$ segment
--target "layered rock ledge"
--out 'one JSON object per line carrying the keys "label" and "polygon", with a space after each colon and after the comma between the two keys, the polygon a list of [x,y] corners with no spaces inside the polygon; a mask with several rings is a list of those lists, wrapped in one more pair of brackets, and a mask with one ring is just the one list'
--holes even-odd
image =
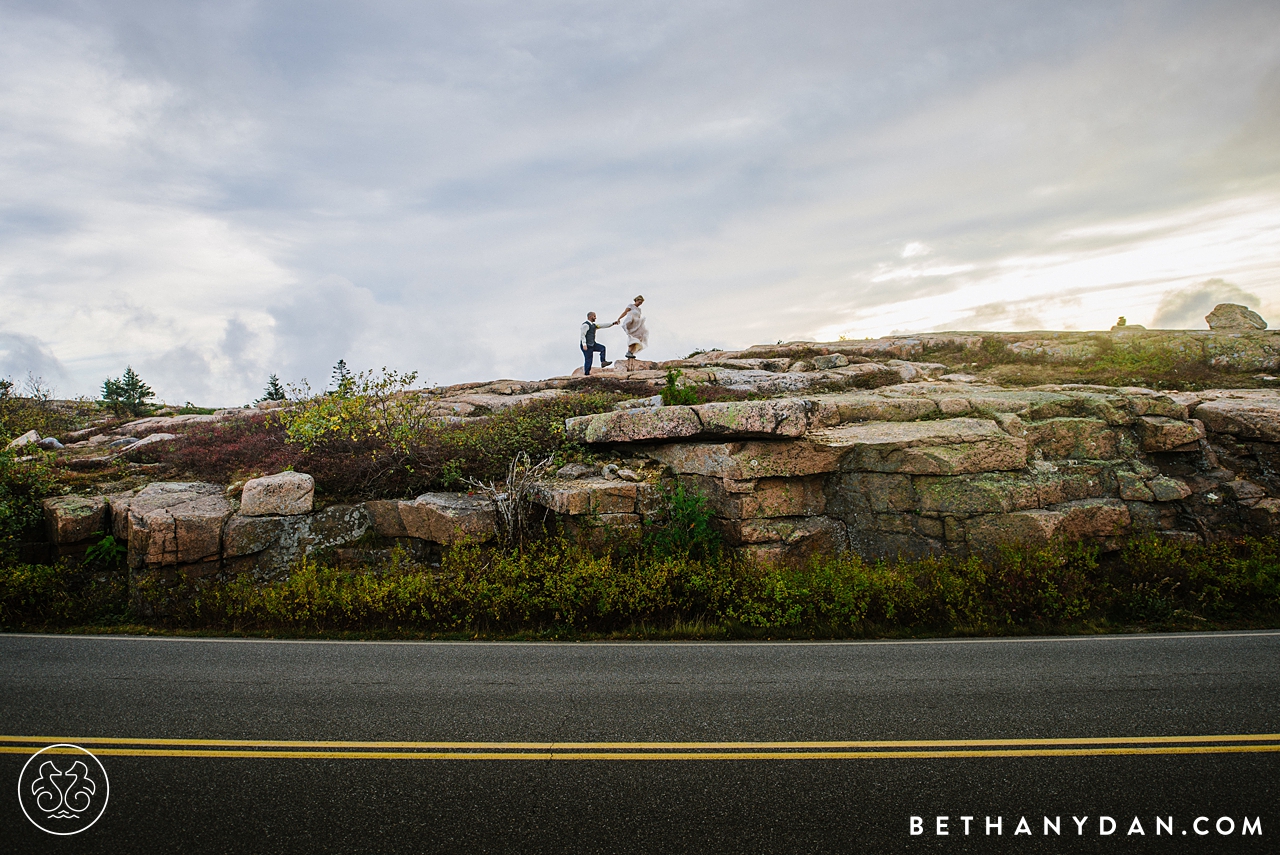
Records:
{"label": "layered rock ledge", "polygon": [[1115,549],[1127,535],[1150,533],[1166,538],[1203,540],[1234,533],[1271,533],[1280,512],[1280,444],[1280,393],[1269,390],[1225,390],[1166,394],[1145,389],[1058,385],[1015,390],[956,382],[917,382],[877,390],[678,407],[648,407],[570,419],[567,433],[591,446],[660,463],[673,476],[707,493],[722,532],[737,547],[766,557],[801,558],[814,552],[851,550],[869,559],[993,551],[1004,545],[1043,546],[1058,539],[1089,542]]}

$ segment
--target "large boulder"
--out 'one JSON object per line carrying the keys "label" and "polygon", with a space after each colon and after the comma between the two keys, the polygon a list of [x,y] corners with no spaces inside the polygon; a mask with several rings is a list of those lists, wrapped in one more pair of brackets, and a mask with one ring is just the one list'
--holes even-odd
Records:
{"label": "large boulder", "polygon": [[807,438],[792,440],[770,440],[708,443],[667,443],[648,447],[644,452],[650,457],[668,466],[678,475],[696,475],[740,481],[774,477],[796,477],[837,471],[843,450],[814,443]]}
{"label": "large boulder", "polygon": [[287,553],[286,560],[296,551],[297,532],[302,520],[279,517],[255,517],[236,514],[228,520],[223,532],[223,559],[234,559],[263,552],[270,549]]}
{"label": "large boulder", "polygon": [[398,506],[407,536],[449,545],[463,539],[483,541],[491,539],[497,534],[497,521],[492,503],[484,497],[462,493],[449,493],[440,492],[423,494],[412,501],[401,502]]}
{"label": "large boulder", "polygon": [[1062,512],[1040,509],[1033,509],[1004,514],[995,514],[975,518],[968,521],[965,528],[970,547],[982,553],[991,553],[1004,546],[1018,546],[1036,548],[1048,546],[1052,541],[1065,516]]}
{"label": "large boulder", "polygon": [[844,367],[849,365],[849,360],[844,354],[837,353],[814,357],[810,362],[814,368],[820,370],[827,370]]}
{"label": "large boulder", "polygon": [[371,520],[363,505],[334,505],[312,515],[297,518],[305,523],[299,529],[299,546],[307,555],[319,550],[349,544],[359,539],[370,529]]}
{"label": "large boulder", "polygon": [[260,578],[274,578],[286,573],[302,557],[322,550],[347,546],[363,537],[373,525],[366,505],[335,505],[311,515],[265,516],[246,516],[238,514],[228,519],[223,531],[223,564],[232,573],[249,572]]}
{"label": "large boulder", "polygon": [[1005,546],[1040,548],[1058,540],[1071,542],[1087,539],[1109,539],[1125,534],[1131,522],[1130,511],[1124,503],[1113,499],[1089,499],[1065,503],[1050,509],[1035,509],[976,517],[966,521],[965,527],[970,548],[989,554]]}
{"label": "large boulder", "polygon": [[862,393],[821,394],[811,399],[816,408],[811,420],[814,427],[832,427],[842,424],[869,421],[911,421],[936,416],[940,409],[932,399],[921,397],[887,397]]}
{"label": "large boulder", "polygon": [[409,536],[400,512],[400,500],[372,500],[364,503],[365,510],[370,519],[371,525],[376,534],[382,537],[393,538],[401,538]]}
{"label": "large boulder", "polygon": [[106,531],[107,502],[106,497],[69,495],[43,500],[43,510],[46,528],[50,542],[61,545],[81,542]]}
{"label": "large boulder", "polygon": [[311,513],[314,501],[315,482],[312,476],[304,473],[285,471],[277,474],[248,480],[242,489],[240,513],[245,516],[292,515]]}
{"label": "large boulder", "polygon": [[1259,315],[1243,305],[1227,303],[1217,305],[1205,319],[1210,329],[1215,330],[1267,330],[1267,322]]}
{"label": "large boulder", "polygon": [[33,429],[28,431],[9,442],[6,447],[6,450],[11,450],[38,443],[41,439],[39,432]]}
{"label": "large boulder", "polygon": [[[128,544],[128,562],[131,567],[139,568],[149,564],[169,564],[189,560],[201,560],[217,553],[220,543],[221,520],[230,515],[231,507],[220,485],[197,482],[156,482],[136,491],[107,497],[110,510],[112,533],[116,540]],[[178,509],[201,502],[207,499],[217,500],[203,503],[190,514]],[[216,536],[210,533],[213,517],[218,519]],[[198,558],[189,558],[194,553],[204,553]],[[167,511],[171,509],[177,511],[178,517]],[[212,542],[212,552],[207,551]]]}
{"label": "large boulder", "polygon": [[842,457],[840,468],[849,471],[867,471],[925,475],[945,475],[1022,469],[1026,466],[1027,441],[1010,436],[991,420],[963,418],[919,422],[885,422],[843,426],[814,432],[807,438],[816,445],[828,448]]}
{"label": "large boulder", "polygon": [[745,481],[694,476],[684,476],[685,480],[707,497],[709,506],[716,516],[726,519],[754,519],[820,515],[826,511],[826,498],[822,476],[802,478],[767,478]]}
{"label": "large boulder", "polygon": [[198,424],[211,423],[223,420],[228,416],[217,414],[190,414],[186,415],[146,417],[129,422],[117,428],[118,432],[128,435],[140,437],[160,432],[165,432],[175,428],[183,428]]}
{"label": "large boulder", "polygon": [[141,514],[129,513],[133,519],[129,537],[129,557],[131,565],[137,567],[147,566],[152,567],[188,564],[220,558],[221,553],[223,524],[231,516],[233,509],[230,501],[223,495],[208,495]]}
{"label": "large boulder", "polygon": [[1033,450],[1041,452],[1045,458],[1054,459],[1102,460],[1126,456],[1132,449],[1132,443],[1124,444],[1122,436],[1103,421],[1095,419],[1065,417],[1029,423],[1025,426],[1028,443]]}
{"label": "large boulder", "polygon": [[160,432],[150,434],[139,440],[126,445],[122,450],[118,452],[119,456],[126,457],[130,456],[144,448],[161,443],[179,439],[178,435],[170,433]]}

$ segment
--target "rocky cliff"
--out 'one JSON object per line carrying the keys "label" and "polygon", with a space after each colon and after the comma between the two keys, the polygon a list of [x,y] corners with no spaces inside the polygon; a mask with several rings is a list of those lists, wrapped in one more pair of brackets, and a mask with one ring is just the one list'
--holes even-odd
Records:
{"label": "rocky cliff", "polygon": [[[870,559],[993,552],[1003,546],[1082,541],[1110,550],[1135,534],[1202,541],[1238,534],[1271,534],[1280,518],[1280,392],[1269,388],[1280,365],[1280,336],[1264,330],[1152,331],[1129,328],[1106,333],[953,333],[825,343],[798,342],[703,354],[661,363],[635,361],[594,375],[647,393],[565,424],[566,441],[590,450],[592,460],[546,475],[527,488],[527,498],[548,520],[577,538],[638,525],[660,510],[663,487],[680,482],[706,495],[717,527],[732,547],[761,558],[798,561],[816,552],[851,550]],[[60,497],[45,504],[50,538],[60,549],[83,545],[94,532],[111,530],[128,548],[136,584],[238,574],[279,575],[301,556],[327,550],[353,559],[378,557],[396,542],[424,561],[442,545],[464,538],[484,541],[498,531],[493,507],[481,497],[447,493],[334,505],[313,512],[312,495],[298,477],[228,492],[225,485],[165,481],[106,495]],[[421,406],[441,420],[470,420],[533,401],[573,394],[585,380],[567,376],[540,381],[499,381],[421,391]],[[78,440],[63,451],[72,468],[92,468],[181,426],[155,418]],[[749,399],[663,406],[662,387],[729,390]],[[1031,382],[1048,376],[1085,377],[1109,366],[1156,386]],[[1009,372],[1030,373],[1019,386],[1006,382]],[[237,418],[236,410],[200,419]]]}

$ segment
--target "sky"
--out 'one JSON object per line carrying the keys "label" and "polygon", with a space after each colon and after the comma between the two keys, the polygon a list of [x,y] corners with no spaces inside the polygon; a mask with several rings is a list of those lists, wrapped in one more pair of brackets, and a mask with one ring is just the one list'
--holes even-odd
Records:
{"label": "sky", "polygon": [[[269,374],[322,389],[339,358],[355,369],[418,371],[420,385],[563,375],[581,364],[576,335],[587,310],[609,321],[643,293],[653,359],[680,358],[695,349],[942,330],[1108,329],[1120,315],[1149,327],[1206,329],[1203,317],[1217,302],[1243,302],[1280,325],[1280,3],[1265,2],[976,2],[630,1],[305,2],[0,0],[0,377],[40,377],[61,396],[94,395],[129,364],[168,402],[234,406],[258,398]],[[619,356],[626,338],[606,329],[598,338]]]}

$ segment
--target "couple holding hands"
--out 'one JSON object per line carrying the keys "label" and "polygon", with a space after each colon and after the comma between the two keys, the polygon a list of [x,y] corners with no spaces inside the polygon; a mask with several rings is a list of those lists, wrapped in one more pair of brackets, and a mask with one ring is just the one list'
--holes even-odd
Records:
{"label": "couple holding hands", "polygon": [[596,330],[620,325],[628,338],[627,359],[634,359],[636,353],[647,345],[648,334],[642,314],[641,307],[644,302],[644,296],[636,296],[632,304],[626,307],[617,320],[608,324],[597,324],[595,312],[588,312],[586,321],[580,327],[580,348],[584,356],[584,375],[590,375],[595,352],[600,354],[600,367],[607,367],[612,363],[605,358],[605,346],[596,342]]}

